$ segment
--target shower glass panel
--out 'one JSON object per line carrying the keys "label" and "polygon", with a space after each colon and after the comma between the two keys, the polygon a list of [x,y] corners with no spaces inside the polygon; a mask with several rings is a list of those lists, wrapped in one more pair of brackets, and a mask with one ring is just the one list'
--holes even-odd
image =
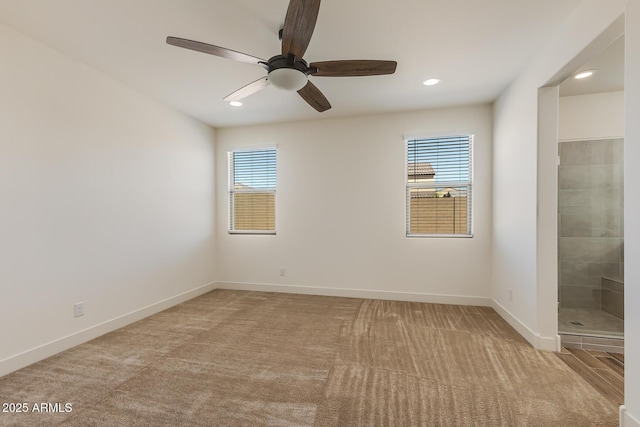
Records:
{"label": "shower glass panel", "polygon": [[564,141],[559,143],[560,161],[558,173],[559,193],[558,231],[559,281],[559,333],[565,333],[612,337],[623,337],[624,317],[623,303],[624,297],[623,182],[623,139],[608,139],[606,140]]}

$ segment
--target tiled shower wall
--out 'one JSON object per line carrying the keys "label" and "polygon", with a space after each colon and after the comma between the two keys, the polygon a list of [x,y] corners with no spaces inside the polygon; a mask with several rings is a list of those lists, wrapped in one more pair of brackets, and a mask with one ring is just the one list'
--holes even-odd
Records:
{"label": "tiled shower wall", "polygon": [[559,299],[561,307],[601,308],[601,278],[621,279],[624,275],[623,248],[623,139],[604,140],[576,141],[560,142],[560,162],[558,174],[559,190]]}

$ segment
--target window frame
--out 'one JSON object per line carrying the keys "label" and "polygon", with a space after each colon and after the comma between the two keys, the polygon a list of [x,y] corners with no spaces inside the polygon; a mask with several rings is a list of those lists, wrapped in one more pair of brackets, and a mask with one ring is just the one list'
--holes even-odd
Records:
{"label": "window frame", "polygon": [[[228,230],[228,234],[235,235],[277,235],[277,181],[278,159],[277,146],[267,146],[265,147],[258,147],[234,149],[227,152],[228,180],[227,198],[228,204]],[[274,189],[233,189],[234,177],[234,169],[233,156],[235,153],[252,152],[258,152],[261,151],[273,151],[275,159],[275,171],[276,177]],[[242,230],[234,229],[234,215],[235,211],[234,200],[234,194],[273,194],[273,204],[274,226],[273,230]]]}
{"label": "window frame", "polygon": [[[404,136],[404,170],[405,192],[405,236],[408,238],[472,238],[474,235],[473,231],[474,207],[473,198],[474,188],[474,146],[475,135],[471,132],[450,132],[452,133],[408,135]],[[422,140],[436,140],[450,138],[461,138],[459,137],[468,138],[469,148],[469,181],[447,181],[428,183],[409,183],[409,143],[413,141]],[[466,187],[467,191],[467,199],[466,203],[467,211],[467,233],[411,233],[411,218],[410,191],[413,189],[439,189],[437,188],[447,188]]]}

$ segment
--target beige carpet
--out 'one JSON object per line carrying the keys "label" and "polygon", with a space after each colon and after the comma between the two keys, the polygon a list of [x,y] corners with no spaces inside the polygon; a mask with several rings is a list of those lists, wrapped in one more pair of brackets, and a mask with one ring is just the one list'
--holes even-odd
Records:
{"label": "beige carpet", "polygon": [[490,308],[455,306],[285,294],[217,290],[14,373],[0,379],[0,402],[51,403],[72,403],[72,413],[0,413],[0,425],[35,426],[295,426],[299,425],[334,426],[617,426],[617,409],[552,353],[537,352]]}

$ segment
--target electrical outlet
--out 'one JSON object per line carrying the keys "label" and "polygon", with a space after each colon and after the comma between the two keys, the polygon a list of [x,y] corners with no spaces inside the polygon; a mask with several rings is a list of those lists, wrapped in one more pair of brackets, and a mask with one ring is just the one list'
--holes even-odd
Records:
{"label": "electrical outlet", "polygon": [[75,317],[79,317],[84,315],[84,302],[79,302],[74,305],[74,315]]}
{"label": "electrical outlet", "polygon": [[508,290],[508,295],[509,301],[512,301],[513,299],[513,291],[510,287]]}
{"label": "electrical outlet", "polygon": [[279,269],[280,275],[281,276],[285,276],[285,274],[286,272],[284,267],[282,267]]}

